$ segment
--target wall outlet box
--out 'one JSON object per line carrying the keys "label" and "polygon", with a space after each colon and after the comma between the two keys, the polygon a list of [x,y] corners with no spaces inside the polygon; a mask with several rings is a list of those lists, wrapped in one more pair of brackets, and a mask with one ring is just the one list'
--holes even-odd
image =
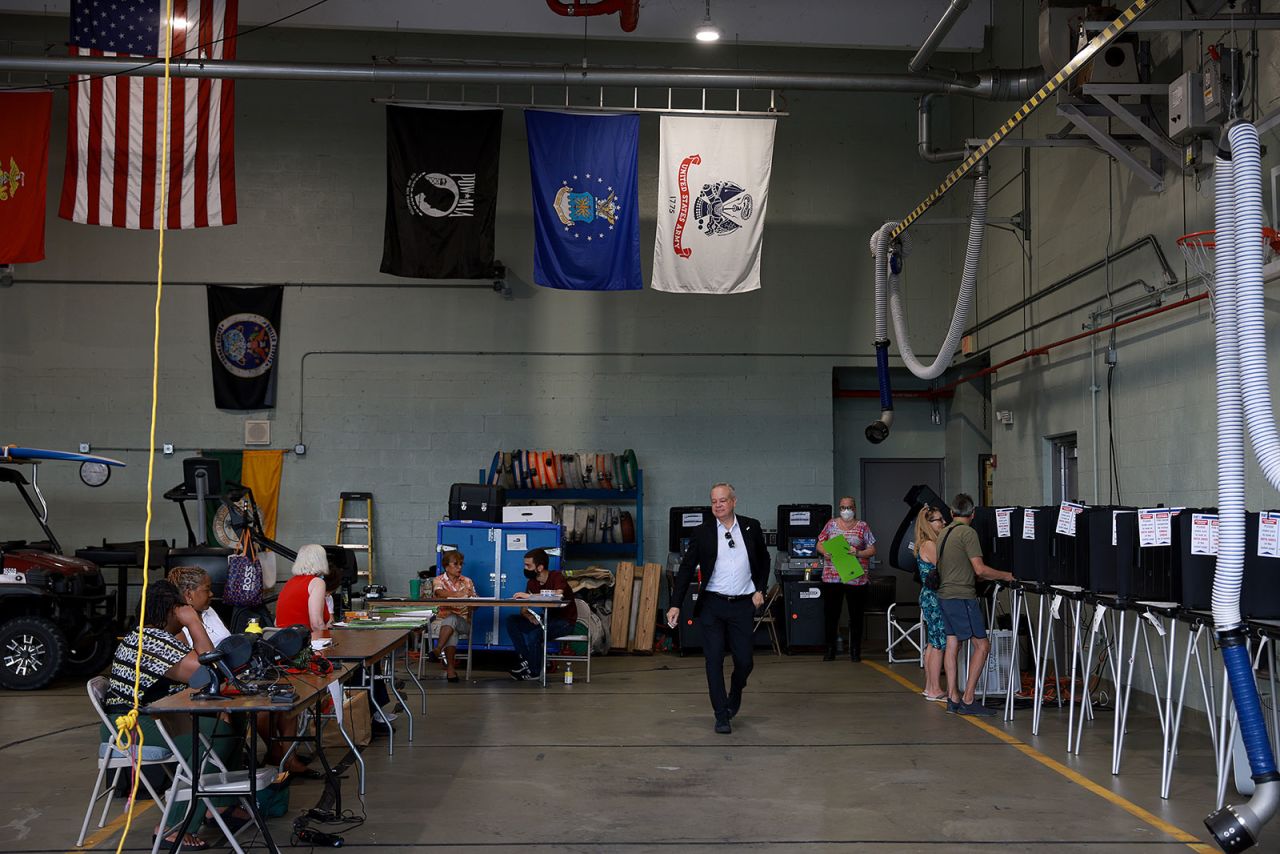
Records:
{"label": "wall outlet box", "polygon": [[245,420],[244,425],[244,445],[249,446],[270,446],[270,428],[271,422],[266,420]]}
{"label": "wall outlet box", "polygon": [[90,443],[85,442],[81,442],[78,446],[79,452],[83,454],[88,454],[91,449]]}
{"label": "wall outlet box", "polygon": [[167,456],[171,456],[174,452],[174,445],[171,443],[164,443],[162,446],[162,451],[163,455]]}
{"label": "wall outlet box", "polygon": [[1002,424],[1011,425],[1014,423],[1014,415],[1012,411],[1008,410],[997,410],[995,414],[996,421]]}

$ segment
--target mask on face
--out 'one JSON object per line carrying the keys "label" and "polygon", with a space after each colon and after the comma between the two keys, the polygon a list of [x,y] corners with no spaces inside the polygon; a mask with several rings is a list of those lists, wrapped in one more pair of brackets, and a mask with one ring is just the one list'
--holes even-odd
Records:
{"label": "mask on face", "polygon": [[529,579],[535,579],[538,575],[538,571],[536,570],[525,569],[523,570],[525,577]]}
{"label": "mask on face", "polygon": [[845,522],[852,521],[855,517],[855,512],[850,509],[840,509],[840,516]]}

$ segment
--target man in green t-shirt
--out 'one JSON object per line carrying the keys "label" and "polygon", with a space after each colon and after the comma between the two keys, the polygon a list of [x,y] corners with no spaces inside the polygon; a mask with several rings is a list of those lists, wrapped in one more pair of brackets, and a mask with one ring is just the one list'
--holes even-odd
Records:
{"label": "man in green t-shirt", "polygon": [[[946,710],[962,714],[988,716],[996,713],[975,701],[976,683],[984,670],[990,649],[983,615],[976,595],[976,578],[1012,582],[1013,576],[1009,573],[995,569],[985,564],[978,536],[971,526],[975,504],[969,495],[962,493],[956,495],[951,504],[953,520],[939,535],[938,569],[941,583],[936,593],[947,632],[947,645],[944,656],[944,666],[948,683],[949,697]],[[971,640],[972,648],[968,669],[968,677],[963,696],[959,690],[957,674],[959,647],[965,640]]]}

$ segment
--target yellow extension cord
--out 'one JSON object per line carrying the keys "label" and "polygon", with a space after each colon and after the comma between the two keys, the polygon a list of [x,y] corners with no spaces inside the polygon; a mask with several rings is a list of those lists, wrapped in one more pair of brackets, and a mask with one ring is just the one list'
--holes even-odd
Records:
{"label": "yellow extension cord", "polygon": [[[167,0],[165,21],[164,84],[161,109],[163,114],[160,174],[160,214],[158,224],[158,242],[156,288],[154,311],[153,356],[148,456],[146,513],[142,586],[139,610],[137,653],[135,660],[132,710],[116,719],[117,736],[116,747],[127,754],[136,744],[132,781],[125,822],[116,851],[120,854],[130,831],[141,772],[140,763],[144,740],[142,732],[138,727],[141,671],[148,580],[147,575],[150,562],[153,490],[157,412],[161,303],[163,288],[163,267],[168,194],[168,162],[171,109],[170,96],[173,7],[172,0]],[[164,831],[164,816],[160,817],[161,826]],[[180,827],[177,832],[185,832],[185,827]]]}

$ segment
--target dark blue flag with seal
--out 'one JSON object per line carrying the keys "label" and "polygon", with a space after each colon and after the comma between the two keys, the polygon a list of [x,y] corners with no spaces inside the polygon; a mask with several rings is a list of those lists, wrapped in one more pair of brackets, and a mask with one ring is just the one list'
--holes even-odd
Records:
{"label": "dark blue flag with seal", "polygon": [[637,290],[643,287],[640,258],[637,162],[639,127],[639,115],[587,115],[530,110],[525,112],[530,158],[535,241],[534,282],[543,286],[571,290]]}
{"label": "dark blue flag with seal", "polygon": [[276,367],[279,360],[281,318],[284,287],[280,286],[254,287],[207,286],[208,314],[211,338],[212,372],[216,407],[220,409],[241,410],[273,408],[276,402]]}

